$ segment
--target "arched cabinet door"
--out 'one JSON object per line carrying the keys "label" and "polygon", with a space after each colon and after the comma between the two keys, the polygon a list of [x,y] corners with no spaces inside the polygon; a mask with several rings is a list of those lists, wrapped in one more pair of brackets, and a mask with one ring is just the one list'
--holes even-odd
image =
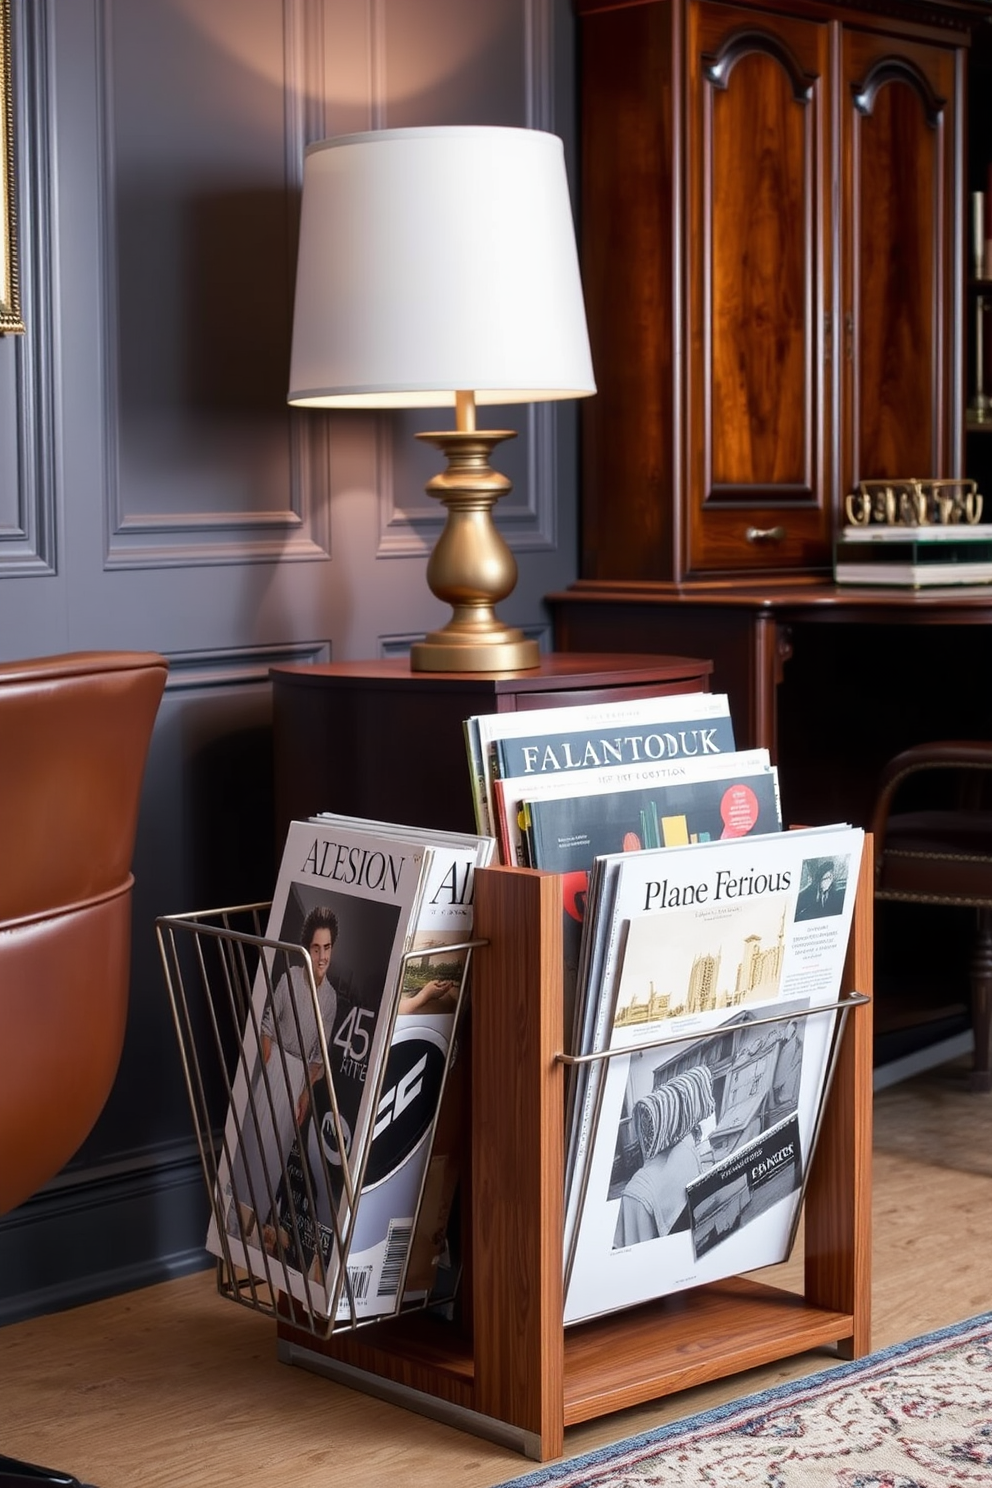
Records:
{"label": "arched cabinet door", "polygon": [[964,100],[968,26],[950,5],[894,0],[861,11],[853,5],[784,0],[573,0],[581,20],[582,272],[599,393],[582,407],[582,578],[615,582],[738,582],[831,573],[833,536],[843,521],[843,498],[864,478],[960,475],[963,453]]}
{"label": "arched cabinet door", "polygon": [[740,7],[701,3],[688,6],[687,277],[689,300],[687,427],[688,505],[683,569],[689,577],[719,570],[805,568],[830,553],[830,286],[832,268],[828,23],[755,13]]}
{"label": "arched cabinet door", "polygon": [[960,154],[961,49],[927,44],[845,28],[842,38],[842,406],[840,466],[845,491],[864,478],[960,475],[963,416],[961,379],[961,259],[956,200],[955,157]]}

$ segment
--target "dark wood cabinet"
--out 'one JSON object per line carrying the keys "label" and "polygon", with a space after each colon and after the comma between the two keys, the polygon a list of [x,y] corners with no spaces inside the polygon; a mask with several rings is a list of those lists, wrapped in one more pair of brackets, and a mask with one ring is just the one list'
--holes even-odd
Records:
{"label": "dark wood cabinet", "polygon": [[[968,344],[968,402],[965,475],[975,480],[984,498],[984,521],[992,521],[992,417],[988,399],[992,388],[992,263],[986,271],[982,261],[976,262],[973,241],[967,256],[966,324]],[[992,160],[992,15],[986,13],[973,30],[968,67],[968,231],[971,236],[974,216],[971,193],[983,193],[982,218],[986,217]]]}
{"label": "dark wood cabinet", "polygon": [[688,582],[743,575],[753,579],[827,571],[844,496],[864,477],[960,475],[963,455],[963,106],[967,27],[949,9],[880,14],[814,4],[725,5],[706,0],[575,0],[580,17],[582,138],[581,245],[598,396],[583,406],[583,578]]}

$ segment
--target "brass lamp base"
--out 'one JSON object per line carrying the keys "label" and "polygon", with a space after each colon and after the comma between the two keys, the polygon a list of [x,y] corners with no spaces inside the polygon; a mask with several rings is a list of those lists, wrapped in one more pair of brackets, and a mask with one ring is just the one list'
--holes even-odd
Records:
{"label": "brass lamp base", "polygon": [[428,635],[423,642],[415,643],[411,650],[410,664],[413,671],[513,671],[537,668],[540,661],[538,642],[525,637],[518,629],[505,628],[501,637],[488,637],[476,641],[467,636],[460,640],[450,625]]}
{"label": "brass lamp base", "polygon": [[412,647],[410,664],[413,671],[504,671],[533,669],[539,665],[538,643],[523,636],[520,630],[504,625],[495,613],[494,604],[511,593],[517,578],[516,561],[491,518],[495,502],[512,488],[509,479],[491,469],[488,457],[497,443],[515,436],[514,431],[457,430],[417,435],[437,446],[448,457],[447,469],[427,483],[427,492],[441,500],[447,510],[447,521],[428,562],[427,579],[433,594],[453,607],[450,622]]}

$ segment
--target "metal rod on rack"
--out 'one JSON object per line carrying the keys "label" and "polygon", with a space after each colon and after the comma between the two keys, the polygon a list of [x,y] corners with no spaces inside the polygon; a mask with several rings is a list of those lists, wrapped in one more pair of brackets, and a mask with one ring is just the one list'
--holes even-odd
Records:
{"label": "metal rod on rack", "polygon": [[[722,1023],[718,1028],[690,1031],[653,1040],[577,1055],[557,1054],[556,1061],[568,1065],[588,1065],[675,1045],[702,1042],[725,1036],[736,1027],[754,1028],[826,1014],[837,1014],[823,1085],[814,1121],[808,1150],[803,1166],[798,1197],[787,1244],[789,1253],[794,1245],[812,1162],[822,1123],[824,1111],[835,1071],[847,1016],[852,1008],[871,1003],[871,997],[853,990],[837,1001],[808,1008],[791,1007],[785,1011],[750,1020],[745,1024]],[[578,1213],[584,1208],[592,1167],[586,1161],[582,1166],[578,1195]],[[595,1096],[595,1110],[591,1119],[594,1133],[599,1127],[605,1084],[601,1084]],[[565,1257],[565,1285],[569,1284],[573,1252]]]}
{"label": "metal rod on rack", "polygon": [[[579,1055],[571,1055],[561,1052],[556,1054],[555,1061],[568,1065],[584,1065],[623,1056],[631,1053],[647,1051],[672,1044],[699,1041],[725,1035],[728,1025],[724,1024],[716,1028],[708,1030],[692,1030],[650,1041],[601,1050]],[[751,1028],[830,1011],[845,1011],[849,1008],[870,1002],[871,998],[862,993],[852,992],[839,1001],[804,1009],[793,1009],[766,1017],[749,1020],[747,1027]]]}

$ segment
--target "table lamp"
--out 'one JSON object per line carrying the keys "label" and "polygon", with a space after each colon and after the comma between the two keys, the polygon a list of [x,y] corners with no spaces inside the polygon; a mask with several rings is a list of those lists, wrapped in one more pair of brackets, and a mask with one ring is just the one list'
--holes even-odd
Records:
{"label": "table lamp", "polygon": [[418,435],[443,451],[448,467],[426,486],[447,508],[446,522],[427,564],[431,592],[453,608],[448,623],[411,649],[413,671],[509,671],[538,666],[538,644],[500,621],[493,606],[512,592],[518,574],[513,556],[492,519],[494,504],[512,485],[489,465],[491,451],[515,431],[476,429],[476,406],[579,397],[595,392],[561,139],[545,132],[513,128],[459,126],[380,130],[313,143],[306,151],[288,402],[304,407],[389,409],[454,406],[455,429]]}

